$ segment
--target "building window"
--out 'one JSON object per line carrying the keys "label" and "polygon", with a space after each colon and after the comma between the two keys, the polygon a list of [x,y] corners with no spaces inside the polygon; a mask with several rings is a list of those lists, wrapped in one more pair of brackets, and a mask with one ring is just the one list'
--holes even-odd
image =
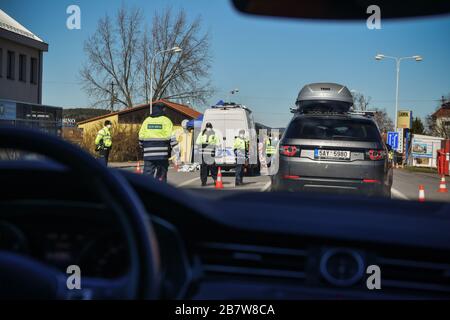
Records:
{"label": "building window", "polygon": [[7,54],[7,78],[13,80],[15,75],[15,52],[11,51],[8,51]]}
{"label": "building window", "polygon": [[20,54],[19,57],[19,81],[21,81],[25,82],[26,80],[26,55]]}
{"label": "building window", "polygon": [[37,84],[38,79],[38,75],[37,60],[36,58],[31,58],[30,78],[30,82],[33,84]]}
{"label": "building window", "polygon": [[0,79],[3,75],[3,51],[1,47],[0,50]]}

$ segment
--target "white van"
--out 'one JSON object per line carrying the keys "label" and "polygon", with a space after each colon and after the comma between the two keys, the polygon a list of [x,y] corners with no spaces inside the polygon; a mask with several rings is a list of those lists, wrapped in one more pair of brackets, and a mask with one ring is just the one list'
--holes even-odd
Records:
{"label": "white van", "polygon": [[244,129],[246,133],[246,137],[249,141],[249,160],[248,173],[255,174],[259,168],[259,163],[257,153],[257,135],[251,110],[242,105],[232,104],[224,104],[226,105],[214,106],[205,111],[201,128],[202,132],[208,122],[212,124],[214,130],[219,137],[222,145],[216,151],[216,156],[215,160],[217,165],[222,167],[225,171],[235,167],[236,161],[233,148],[234,138],[238,136],[239,130]]}

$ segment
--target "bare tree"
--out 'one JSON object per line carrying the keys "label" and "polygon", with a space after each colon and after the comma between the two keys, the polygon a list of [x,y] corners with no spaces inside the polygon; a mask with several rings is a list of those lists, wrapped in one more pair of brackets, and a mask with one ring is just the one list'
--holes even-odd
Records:
{"label": "bare tree", "polygon": [[450,117],[444,117],[438,118],[434,115],[437,110],[444,108],[450,108],[450,93],[446,96],[442,96],[439,104],[436,108],[434,113],[430,114],[426,117],[426,125],[428,134],[440,137],[447,139],[450,139]]}
{"label": "bare tree", "polygon": [[358,92],[353,92],[354,104],[355,110],[357,110],[366,111],[370,103],[372,98],[370,97],[371,96],[367,97],[363,94]]}
{"label": "bare tree", "polygon": [[97,28],[94,34],[85,42],[84,50],[87,55],[87,62],[83,67],[80,73],[84,83],[83,87],[93,101],[94,105],[104,104],[108,101],[112,100],[124,107],[129,108],[133,106],[133,100],[136,95],[139,77],[138,74],[137,52],[142,30],[142,12],[138,9],[129,9],[122,7],[118,11],[113,20],[108,15],[99,20]]}
{"label": "bare tree", "polygon": [[[212,92],[212,88],[208,80],[211,61],[209,53],[209,37],[207,33],[201,35],[201,21],[199,17],[191,23],[187,21],[186,12],[182,10],[175,14],[170,8],[155,14],[152,23],[151,32],[145,31],[141,44],[139,59],[143,77],[141,93],[146,93],[145,100],[150,98],[154,100],[162,98],[171,99],[187,99],[198,102],[205,102]],[[153,97],[148,97],[150,90],[150,76],[153,76]],[[177,46],[183,49],[181,53],[176,53],[166,50]]]}
{"label": "bare tree", "polygon": [[446,139],[450,139],[450,118],[449,120],[445,119],[438,119],[432,115],[428,115],[426,119],[426,124],[428,133],[434,136],[441,137]]}
{"label": "bare tree", "polygon": [[374,119],[378,126],[381,132],[386,132],[391,131],[394,129],[394,125],[392,120],[387,113],[385,109],[374,108],[375,113],[374,115]]}
{"label": "bare tree", "polygon": [[[143,16],[140,9],[129,9],[123,6],[112,19],[107,15],[99,21],[95,33],[85,42],[84,50],[87,55],[87,61],[80,72],[84,85],[83,87],[93,101],[94,105],[103,105],[111,101],[116,102],[120,107],[130,108],[138,100],[158,99],[162,98],[178,100],[187,99],[196,102],[205,102],[212,92],[212,88],[208,80],[211,61],[209,38],[207,33],[201,34],[201,21],[199,17],[191,23],[187,20],[186,13],[182,10],[175,15],[170,8],[160,13],[155,13],[151,26],[143,25]],[[176,53],[169,51],[161,52],[176,46],[182,47],[182,53]],[[151,76],[153,80],[153,97],[149,97]]]}

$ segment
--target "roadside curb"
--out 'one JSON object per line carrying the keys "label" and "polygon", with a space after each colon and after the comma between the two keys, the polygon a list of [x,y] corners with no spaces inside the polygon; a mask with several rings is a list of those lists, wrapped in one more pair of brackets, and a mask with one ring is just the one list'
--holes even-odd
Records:
{"label": "roadside curb", "polygon": [[[108,163],[108,167],[111,168],[127,168],[136,167],[137,165],[137,161],[133,161],[135,162],[112,162]],[[138,163],[142,164],[143,162],[141,161]]]}

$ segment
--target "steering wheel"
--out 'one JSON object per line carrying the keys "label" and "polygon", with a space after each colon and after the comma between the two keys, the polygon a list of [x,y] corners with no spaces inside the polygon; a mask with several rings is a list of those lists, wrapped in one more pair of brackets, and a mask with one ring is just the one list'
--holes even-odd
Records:
{"label": "steering wheel", "polygon": [[94,278],[84,277],[81,269],[81,289],[68,289],[67,280],[70,275],[64,273],[47,264],[28,257],[0,250],[0,297],[13,298],[84,299],[82,298],[101,299],[158,299],[160,285],[159,252],[155,235],[151,224],[144,207],[140,200],[128,183],[122,176],[102,164],[80,148],[61,139],[35,130],[9,127],[0,127],[0,148],[7,148],[32,152],[53,159],[75,173],[78,177],[87,179],[98,197],[108,206],[112,215],[117,221],[120,226],[129,255],[129,270],[123,277],[115,279]]}

